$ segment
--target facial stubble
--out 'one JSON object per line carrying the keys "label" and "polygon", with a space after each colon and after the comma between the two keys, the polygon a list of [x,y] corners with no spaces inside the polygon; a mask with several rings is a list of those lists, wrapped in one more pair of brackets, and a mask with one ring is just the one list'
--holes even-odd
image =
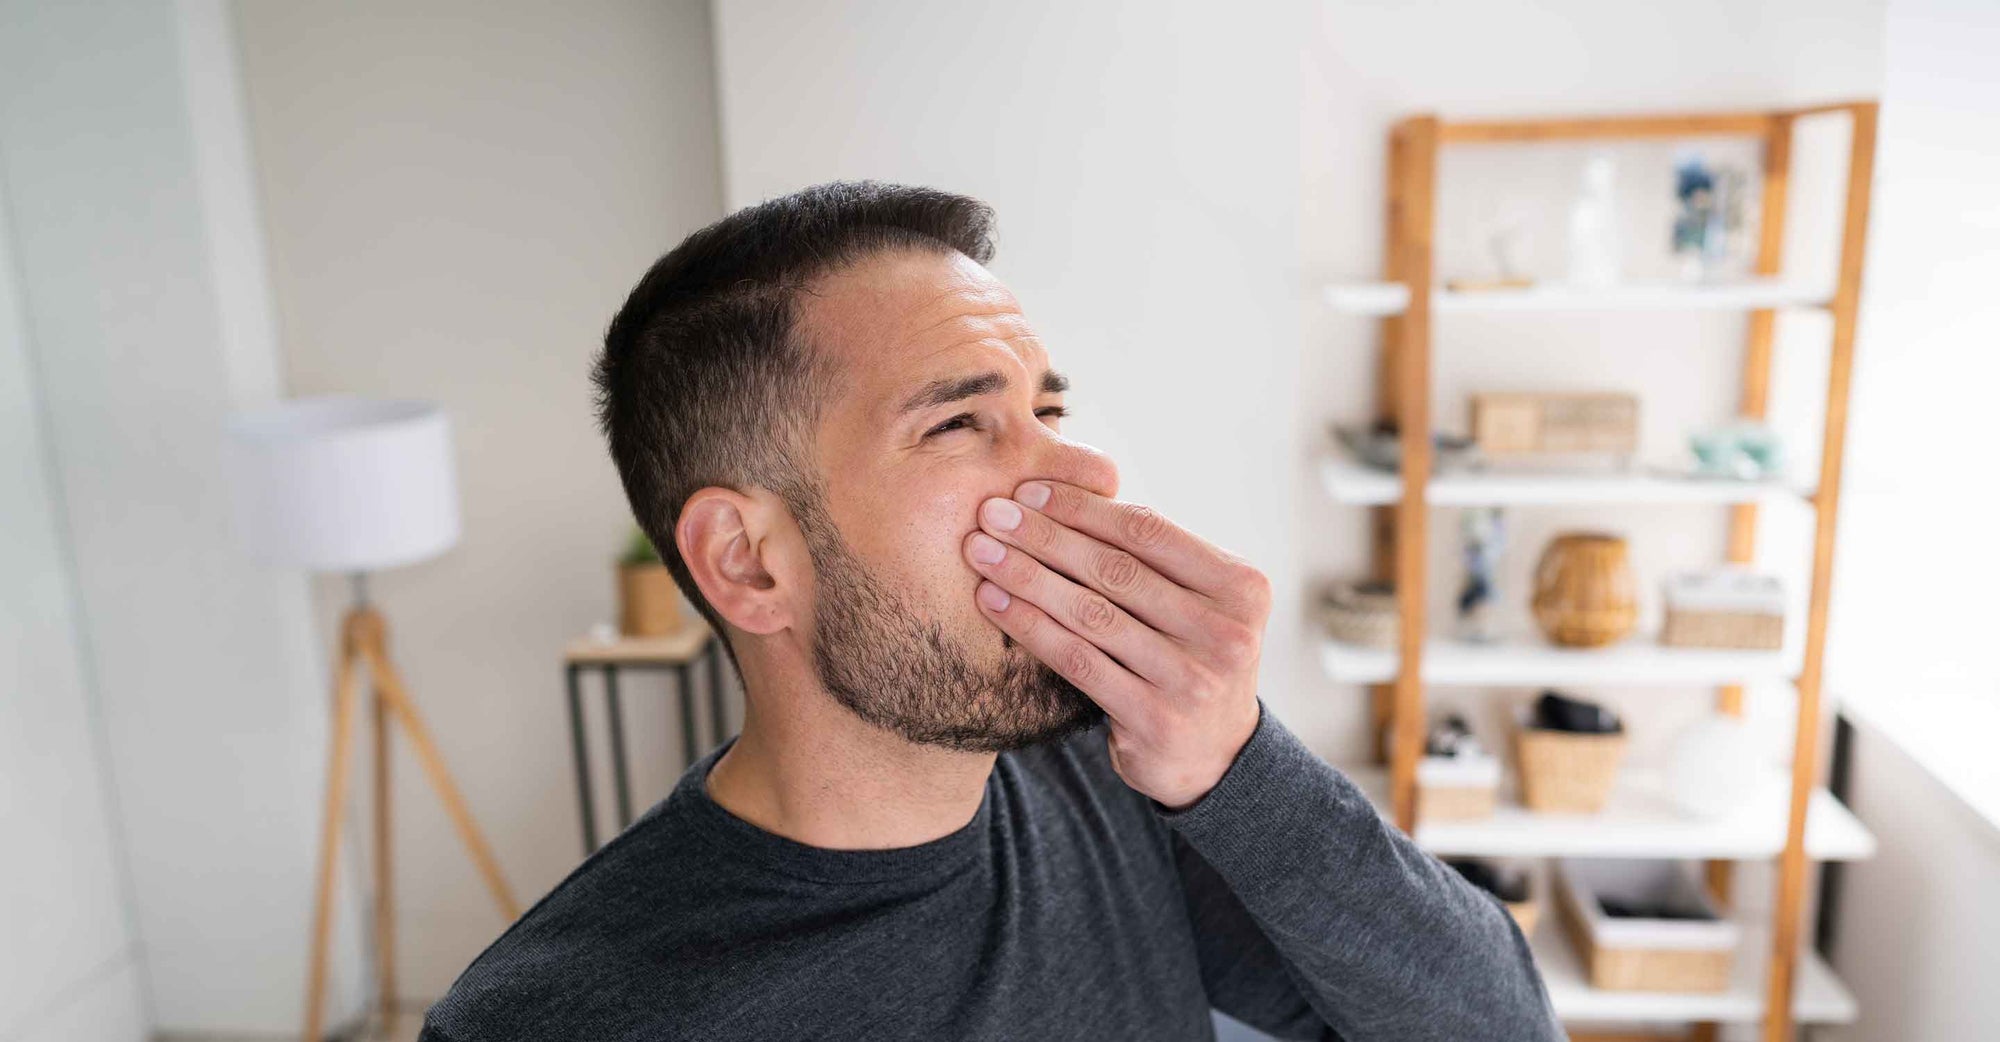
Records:
{"label": "facial stubble", "polygon": [[1058,740],[1091,728],[1103,719],[1103,710],[1077,687],[1010,639],[1002,640],[1007,650],[997,668],[981,669],[956,640],[876,577],[855,554],[818,503],[798,512],[816,570],[816,618],[812,644],[814,664],[824,689],[856,715],[913,742],[966,751],[997,752]]}

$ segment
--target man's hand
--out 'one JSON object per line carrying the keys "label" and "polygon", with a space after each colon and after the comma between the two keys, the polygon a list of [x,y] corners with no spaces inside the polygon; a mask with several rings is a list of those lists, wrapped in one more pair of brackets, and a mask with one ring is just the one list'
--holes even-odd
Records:
{"label": "man's hand", "polygon": [[1257,725],[1257,672],[1271,599],[1270,581],[1247,562],[1189,533],[1148,507],[1108,499],[1067,483],[1038,480],[1020,484],[1013,499],[988,498],[979,509],[982,531],[969,534],[965,548],[970,563],[990,581],[980,583],[974,598],[996,625],[1101,705],[1109,721],[1108,749],[1113,766],[1130,786],[1170,809],[1184,809],[1203,797],[1224,774]]}

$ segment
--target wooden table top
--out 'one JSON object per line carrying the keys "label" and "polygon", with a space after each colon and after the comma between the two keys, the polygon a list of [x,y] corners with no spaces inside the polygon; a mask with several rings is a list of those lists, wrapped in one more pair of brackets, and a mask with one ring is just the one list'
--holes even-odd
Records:
{"label": "wooden table top", "polygon": [[565,664],[577,665],[683,665],[698,659],[711,638],[711,630],[701,621],[689,620],[678,633],[653,637],[622,637],[610,643],[600,642],[587,635],[573,640],[564,648]]}

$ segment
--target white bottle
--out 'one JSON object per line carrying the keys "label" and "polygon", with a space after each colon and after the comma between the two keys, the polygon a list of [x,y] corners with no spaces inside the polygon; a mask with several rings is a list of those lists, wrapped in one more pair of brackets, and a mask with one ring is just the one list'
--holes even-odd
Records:
{"label": "white bottle", "polygon": [[1615,167],[1610,156],[1600,153],[1591,157],[1585,165],[1580,193],[1572,207],[1569,223],[1569,283],[1579,286],[1601,288],[1616,284],[1619,280],[1621,251],[1615,201]]}

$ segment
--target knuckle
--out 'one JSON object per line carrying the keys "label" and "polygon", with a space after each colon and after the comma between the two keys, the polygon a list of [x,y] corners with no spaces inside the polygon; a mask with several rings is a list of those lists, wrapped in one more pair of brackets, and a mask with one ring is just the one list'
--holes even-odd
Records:
{"label": "knuckle", "polygon": [[1260,616],[1268,612],[1273,596],[1273,583],[1263,572],[1243,559],[1232,556],[1232,564],[1227,570],[1223,585],[1222,601],[1232,607],[1242,607],[1248,614]]}
{"label": "knuckle", "polygon": [[1026,548],[1041,550],[1048,548],[1054,540],[1056,533],[1055,526],[1046,519],[1030,515],[1023,518],[1023,522],[1013,533],[1014,540]]}
{"label": "knuckle", "polygon": [[1097,671],[1095,659],[1089,648],[1081,642],[1069,641],[1057,655],[1060,663],[1059,671],[1066,677],[1079,686],[1094,680]]}
{"label": "knuckle", "polygon": [[1230,623],[1220,626],[1214,636],[1215,651],[1225,663],[1233,667],[1246,666],[1254,662],[1259,650],[1258,634],[1253,628],[1239,623]]}
{"label": "knuckle", "polygon": [[1127,506],[1121,513],[1120,531],[1127,545],[1144,548],[1156,545],[1164,539],[1169,523],[1163,515],[1151,507],[1136,504]]}
{"label": "knuckle", "polygon": [[1267,609],[1273,596],[1273,586],[1270,578],[1253,566],[1245,564],[1241,568],[1239,581],[1244,593],[1243,595],[1249,604],[1260,609]]}
{"label": "knuckle", "polygon": [[1101,635],[1111,630],[1118,621],[1118,611],[1106,598],[1093,594],[1085,594],[1079,598],[1074,609],[1074,616],[1080,630]]}
{"label": "knuckle", "polygon": [[1126,551],[1108,547],[1098,552],[1094,572],[1102,588],[1113,593],[1128,592],[1138,585],[1141,573],[1141,565],[1137,558]]}

